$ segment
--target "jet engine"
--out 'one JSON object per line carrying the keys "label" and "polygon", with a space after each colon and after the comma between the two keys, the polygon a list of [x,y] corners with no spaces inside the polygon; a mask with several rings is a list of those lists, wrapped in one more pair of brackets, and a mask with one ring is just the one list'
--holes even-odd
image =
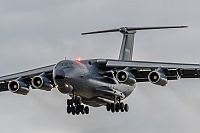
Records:
{"label": "jet engine", "polygon": [[157,85],[164,86],[168,83],[168,81],[165,75],[164,74],[164,73],[157,71],[153,71],[149,73],[148,78],[150,82]]}
{"label": "jet engine", "polygon": [[12,81],[8,83],[8,88],[11,92],[24,95],[27,95],[28,91],[29,93],[29,88],[24,82],[16,80]]}
{"label": "jet engine", "polygon": [[38,89],[49,91],[52,91],[50,90],[54,87],[53,86],[51,82],[48,78],[45,77],[40,75],[41,76],[36,76],[32,78],[32,82],[31,80],[33,86]]}
{"label": "jet engine", "polygon": [[131,73],[127,71],[123,70],[119,70],[121,71],[118,71],[116,75],[116,80],[117,78],[118,82],[123,83],[129,85],[134,85],[136,82],[135,76]]}

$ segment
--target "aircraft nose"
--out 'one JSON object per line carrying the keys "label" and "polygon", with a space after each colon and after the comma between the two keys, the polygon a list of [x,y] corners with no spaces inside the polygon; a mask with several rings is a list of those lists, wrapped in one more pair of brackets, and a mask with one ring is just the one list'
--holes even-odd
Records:
{"label": "aircraft nose", "polygon": [[65,79],[65,74],[63,70],[56,70],[54,73],[54,79]]}

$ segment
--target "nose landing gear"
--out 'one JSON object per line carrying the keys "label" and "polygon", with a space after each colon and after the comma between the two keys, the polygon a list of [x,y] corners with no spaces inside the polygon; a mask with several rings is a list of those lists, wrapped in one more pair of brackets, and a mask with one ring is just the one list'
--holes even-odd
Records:
{"label": "nose landing gear", "polygon": [[81,98],[76,96],[75,96],[71,99],[67,99],[67,112],[68,114],[72,113],[72,115],[76,115],[74,114],[79,115],[80,113],[83,114],[89,114],[89,107],[87,106],[82,105],[81,100]]}

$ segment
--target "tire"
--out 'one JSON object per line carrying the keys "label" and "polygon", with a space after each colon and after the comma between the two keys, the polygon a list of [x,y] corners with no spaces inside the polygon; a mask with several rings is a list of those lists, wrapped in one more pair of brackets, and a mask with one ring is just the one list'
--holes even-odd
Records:
{"label": "tire", "polygon": [[69,99],[69,103],[72,107],[73,105],[73,99]]}
{"label": "tire", "polygon": [[89,114],[89,107],[87,106],[84,108],[84,112],[87,114]]}
{"label": "tire", "polygon": [[71,100],[69,99],[67,99],[67,105],[70,106],[71,104]]}
{"label": "tire", "polygon": [[111,103],[111,112],[114,113],[115,111],[115,104],[113,103]]}
{"label": "tire", "polygon": [[124,103],[120,103],[120,108],[121,112],[124,112]]}
{"label": "tire", "polygon": [[76,105],[81,105],[81,101],[80,97],[77,97],[76,100]]}
{"label": "tire", "polygon": [[79,106],[81,107],[81,114],[85,114],[84,106],[83,105]]}
{"label": "tire", "polygon": [[73,106],[71,107],[72,111],[71,111],[74,116],[76,112],[75,106]]}
{"label": "tire", "polygon": [[80,106],[77,106],[75,111],[78,116],[80,112]]}
{"label": "tire", "polygon": [[117,112],[119,112],[120,108],[120,104],[118,103],[116,103],[115,110]]}
{"label": "tire", "polygon": [[77,102],[78,98],[79,97],[75,96],[74,101],[75,105],[77,105]]}
{"label": "tire", "polygon": [[69,115],[72,111],[72,108],[69,106],[67,106],[67,112]]}
{"label": "tire", "polygon": [[75,115],[77,113],[73,112],[72,111],[72,115]]}
{"label": "tire", "polygon": [[125,104],[124,108],[125,112],[128,112],[129,111],[129,107],[128,104]]}
{"label": "tire", "polygon": [[106,106],[107,111],[110,111],[111,109],[111,104],[109,103],[107,103]]}

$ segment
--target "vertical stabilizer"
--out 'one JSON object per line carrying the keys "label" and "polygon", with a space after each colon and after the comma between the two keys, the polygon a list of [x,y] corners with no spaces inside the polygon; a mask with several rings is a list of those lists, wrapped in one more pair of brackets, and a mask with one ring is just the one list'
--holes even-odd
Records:
{"label": "vertical stabilizer", "polygon": [[122,27],[120,31],[123,35],[123,38],[120,52],[119,59],[120,60],[125,60],[129,61],[132,60],[133,53],[134,39],[134,38],[136,31],[128,31],[124,28],[122,31]]}

